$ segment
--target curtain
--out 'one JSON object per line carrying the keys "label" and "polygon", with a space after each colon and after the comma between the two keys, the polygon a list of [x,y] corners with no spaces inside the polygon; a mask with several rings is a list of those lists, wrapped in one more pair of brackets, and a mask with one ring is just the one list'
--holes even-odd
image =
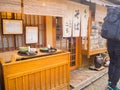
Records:
{"label": "curtain", "polygon": [[0,0],[0,12],[8,12],[21,13],[21,0]]}
{"label": "curtain", "polygon": [[57,1],[49,0],[24,0],[24,14],[40,15],[47,16],[56,16],[63,17],[67,6],[66,7],[65,3],[61,2],[61,0],[55,0]]}

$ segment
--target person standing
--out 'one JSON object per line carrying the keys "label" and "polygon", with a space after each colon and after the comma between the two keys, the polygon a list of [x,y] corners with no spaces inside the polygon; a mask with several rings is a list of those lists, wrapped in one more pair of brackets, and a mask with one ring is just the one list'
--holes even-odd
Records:
{"label": "person standing", "polygon": [[110,61],[108,73],[108,90],[120,90],[120,88],[117,87],[117,82],[119,81],[120,75],[120,41],[108,39],[107,42],[107,47],[110,58]]}
{"label": "person standing", "polygon": [[[104,20],[103,27],[102,25],[102,30],[104,30],[103,35],[104,33],[104,36],[103,37],[101,33],[101,35],[102,37],[107,39],[107,48],[110,59],[110,62],[108,72],[108,90],[120,90],[120,88],[117,87],[117,84],[120,78],[120,40],[118,40],[112,37],[112,34],[114,37],[113,33],[117,35],[118,35],[119,38],[120,34],[120,33],[116,33],[116,30],[120,30],[120,7],[115,7],[111,6],[107,8],[107,14]],[[105,31],[108,30],[109,30],[109,33],[107,32]],[[108,38],[107,36],[108,35],[111,37]],[[108,33],[108,34],[107,34],[105,33]],[[107,35],[106,36],[105,35],[105,34]]]}

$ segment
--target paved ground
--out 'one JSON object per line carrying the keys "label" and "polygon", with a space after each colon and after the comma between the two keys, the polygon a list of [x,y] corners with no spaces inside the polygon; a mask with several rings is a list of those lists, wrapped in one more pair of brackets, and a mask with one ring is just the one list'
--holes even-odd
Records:
{"label": "paved ground", "polygon": [[[71,90],[107,90],[107,86],[108,74],[107,76],[108,69],[106,68],[100,71],[93,71],[88,69],[84,69],[80,70],[82,69],[75,70],[71,72],[71,80],[70,78],[71,82],[70,80],[71,88]],[[119,81],[118,86],[120,86],[120,82]]]}
{"label": "paved ground", "polygon": [[[107,90],[106,87],[107,89],[107,85],[108,75],[106,74],[99,79],[92,83],[88,86],[81,90]],[[119,80],[118,85],[120,88],[120,82]]]}
{"label": "paved ground", "polygon": [[106,74],[99,79],[92,83],[88,86],[81,90],[107,90],[107,74]]}

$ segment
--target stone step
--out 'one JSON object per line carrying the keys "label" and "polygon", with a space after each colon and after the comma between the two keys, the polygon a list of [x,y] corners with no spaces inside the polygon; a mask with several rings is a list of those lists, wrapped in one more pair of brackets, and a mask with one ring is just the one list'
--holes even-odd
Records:
{"label": "stone step", "polygon": [[88,69],[84,68],[86,69],[80,69],[82,68],[75,70],[71,71],[70,82],[70,84],[71,90],[80,90],[84,88],[92,83],[106,74],[107,74],[108,70],[107,66],[106,68],[102,69],[104,70],[98,71],[90,70],[87,68]]}

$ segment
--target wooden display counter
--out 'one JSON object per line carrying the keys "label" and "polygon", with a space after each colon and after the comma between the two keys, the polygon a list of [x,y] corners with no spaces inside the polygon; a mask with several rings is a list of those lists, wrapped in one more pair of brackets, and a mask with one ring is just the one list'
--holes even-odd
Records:
{"label": "wooden display counter", "polygon": [[[40,52],[35,56],[29,56],[32,58],[30,58],[27,56],[20,56],[15,53],[13,56],[12,61],[6,64],[2,58],[1,61],[3,69],[4,78],[5,86],[5,90],[69,90],[69,86],[70,68],[70,64],[69,66],[70,60],[70,54],[69,52],[65,52],[57,51],[57,52],[53,54],[47,53],[40,53]],[[20,60],[20,58],[24,58],[24,60]],[[19,61],[15,61],[18,59],[19,59]]]}

